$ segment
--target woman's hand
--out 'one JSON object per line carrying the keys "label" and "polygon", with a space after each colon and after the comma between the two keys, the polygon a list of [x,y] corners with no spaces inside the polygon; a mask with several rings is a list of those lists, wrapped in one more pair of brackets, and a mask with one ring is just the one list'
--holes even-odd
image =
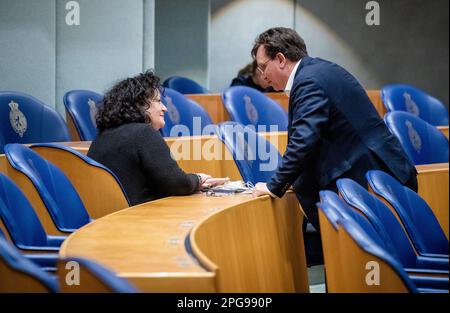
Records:
{"label": "woman's hand", "polygon": [[199,178],[199,190],[201,190],[205,188],[208,188],[207,180],[211,178],[211,176],[203,173],[197,173],[197,175]]}

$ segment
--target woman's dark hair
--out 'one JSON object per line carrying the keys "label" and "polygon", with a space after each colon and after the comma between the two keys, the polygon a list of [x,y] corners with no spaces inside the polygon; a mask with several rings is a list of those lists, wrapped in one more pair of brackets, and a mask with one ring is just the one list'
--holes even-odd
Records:
{"label": "woman's dark hair", "polygon": [[150,107],[149,99],[153,99],[157,97],[159,89],[161,92],[160,79],[149,70],[134,77],[125,79],[117,83],[105,94],[96,117],[97,128],[100,132],[106,129],[116,127],[128,123],[148,123],[151,121],[145,111]]}
{"label": "woman's dark hair", "polygon": [[295,30],[283,27],[278,27],[274,28],[271,28],[262,33],[256,38],[251,54],[254,59],[256,56],[256,52],[261,45],[265,47],[266,53],[271,59],[274,59],[277,53],[281,53],[289,60],[295,62],[299,61],[302,58],[307,55],[307,49],[304,41]]}
{"label": "woman's dark hair", "polygon": [[246,66],[239,70],[238,75],[239,76],[252,76],[256,74],[257,66],[256,60],[253,60],[253,61],[247,64]]}

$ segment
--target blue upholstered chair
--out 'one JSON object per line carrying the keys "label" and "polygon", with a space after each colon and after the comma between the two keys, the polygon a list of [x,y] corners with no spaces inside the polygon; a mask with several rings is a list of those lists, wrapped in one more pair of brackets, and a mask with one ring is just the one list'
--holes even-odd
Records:
{"label": "blue upholstered chair", "polygon": [[5,146],[5,155],[11,167],[25,176],[32,182],[54,223],[57,228],[62,232],[72,232],[91,221],[87,212],[79,196],[73,186],[61,170],[41,157],[31,149],[20,144],[9,144]]}
{"label": "blue upholstered chair", "polygon": [[183,94],[205,94],[209,93],[209,91],[196,82],[188,78],[179,76],[173,76],[168,78],[163,82],[163,86],[177,91]]}
{"label": "blue upholstered chair", "polygon": [[94,139],[97,133],[95,117],[99,106],[100,106],[103,99],[102,95],[92,91],[86,90],[71,90],[65,94],[63,99],[67,117],[71,119],[75,127],[81,141],[90,141]]}
{"label": "blue upholstered chair", "polygon": [[[232,121],[238,122],[244,125],[252,125],[256,127],[258,131],[271,131],[270,126],[272,125],[277,127],[276,131],[286,131],[288,124],[288,115],[279,104],[254,88],[243,86],[228,87],[222,94],[222,100],[229,114]],[[262,129],[258,129],[259,125]]]}
{"label": "blue upholstered chair", "polygon": [[56,278],[44,271],[22,255],[15,247],[2,236],[0,236],[0,272],[2,275],[0,278],[0,293],[5,292],[58,292],[58,284]]}
{"label": "blue upholstered chair", "polygon": [[3,153],[3,146],[9,143],[26,143],[49,142],[56,142],[71,141],[70,136],[66,124],[59,114],[52,108],[32,96],[23,93],[5,91],[7,92],[0,92],[0,154]]}
{"label": "blue upholstered chair", "polygon": [[[384,262],[403,283],[408,291],[413,292],[448,292],[448,277],[425,277],[417,275],[408,275],[397,257],[391,254],[384,240],[375,229],[371,223],[362,215],[353,210],[335,193],[331,191],[320,191],[320,203],[317,204],[320,211],[321,209],[328,217],[327,211],[334,211],[333,216],[338,219],[337,223],[350,237],[359,248],[369,255],[368,259],[374,260],[374,258]],[[355,265],[352,259],[352,255],[344,255],[347,265],[354,267]],[[339,246],[345,250],[348,245],[348,243]],[[365,266],[366,264],[358,264],[358,266]],[[352,277],[345,277],[345,279],[352,279]],[[343,277],[347,274],[343,272]],[[346,252],[341,250],[344,254]]]}
{"label": "blue upholstered chair", "polygon": [[89,214],[93,218],[99,218],[107,214],[112,213],[130,206],[130,202],[122,185],[117,177],[111,170],[82,153],[65,145],[54,143],[42,143],[30,145],[31,149],[60,169],[64,173],[74,186]]}
{"label": "blue upholstered chair", "polygon": [[449,143],[444,134],[435,127],[415,116],[409,113],[403,112],[392,112],[385,115],[384,120],[391,132],[398,138],[407,154],[414,164],[418,165],[422,164],[439,163],[449,162]]}
{"label": "blue upholstered chair", "polygon": [[[215,127],[209,126],[210,130],[204,128],[209,125],[213,124],[209,115],[204,108],[195,102],[187,98],[182,94],[175,90],[169,88],[165,88],[161,98],[162,101],[167,108],[167,111],[165,115],[165,125],[161,130],[162,135],[165,137],[174,136],[174,137],[181,136],[205,135],[214,134]],[[204,129],[206,133],[202,133]]]}
{"label": "blue upholstered chair", "polygon": [[222,140],[228,149],[232,154],[243,180],[254,184],[258,182],[267,182],[272,176],[281,161],[281,157],[276,147],[269,142],[264,137],[260,136],[250,127],[245,126],[235,122],[224,122],[217,126],[218,137]]}
{"label": "blue upholstered chair", "polygon": [[[418,270],[427,273],[448,274],[449,258],[436,258],[417,255],[404,230],[401,223],[384,203],[353,180],[345,178],[338,180],[336,184],[340,194],[347,203],[352,207],[356,209],[364,215],[372,225],[380,236],[384,241],[389,252],[398,258],[407,272],[415,272]],[[428,271],[432,269],[439,270],[446,271],[442,273],[435,271]]]}
{"label": "blue upholstered chair", "polygon": [[394,178],[385,172],[377,170],[371,170],[366,173],[366,177],[370,187],[374,193],[387,201],[393,208],[397,214],[414,246],[420,255],[434,257],[444,257],[448,259],[449,247],[449,243],[439,223],[431,209],[423,199],[416,193],[407,187],[402,185]]}
{"label": "blue upholstered chair", "polygon": [[435,126],[442,126],[449,125],[449,119],[447,110],[442,102],[416,87],[404,84],[393,84],[382,87],[381,94],[382,101],[388,112],[399,111],[403,111],[408,112],[418,117]]}
{"label": "blue upholstered chair", "polygon": [[[117,276],[116,274],[107,268],[93,261],[83,258],[67,258],[59,261],[58,272],[60,279],[61,292],[66,293],[72,292],[95,293],[103,292],[124,293],[136,293],[139,291],[126,280]],[[79,285],[69,285],[65,284],[65,277],[67,273],[66,264],[69,264],[68,268],[72,268],[70,265],[78,264],[80,270]]]}
{"label": "blue upholstered chair", "polygon": [[64,236],[53,236],[47,235],[38,217],[26,197],[13,182],[7,177],[0,173],[0,217],[8,232],[12,240],[17,247],[24,250],[53,251],[58,252],[61,244],[67,238]]}

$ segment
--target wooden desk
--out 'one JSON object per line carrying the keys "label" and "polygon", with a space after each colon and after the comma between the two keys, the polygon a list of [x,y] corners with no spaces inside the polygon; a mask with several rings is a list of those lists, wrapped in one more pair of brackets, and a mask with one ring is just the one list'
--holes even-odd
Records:
{"label": "wooden desk", "polygon": [[[142,291],[151,292],[308,292],[308,285],[302,229],[303,214],[293,193],[289,193],[281,199],[270,199],[268,196],[252,200],[251,195],[244,195],[220,197],[210,197],[200,194],[182,197],[170,197],[122,210],[99,219],[85,226],[74,233],[63,243],[60,252],[61,257],[76,256],[85,257],[103,264],[131,282]],[[186,241],[190,244],[195,258],[186,251]]]}

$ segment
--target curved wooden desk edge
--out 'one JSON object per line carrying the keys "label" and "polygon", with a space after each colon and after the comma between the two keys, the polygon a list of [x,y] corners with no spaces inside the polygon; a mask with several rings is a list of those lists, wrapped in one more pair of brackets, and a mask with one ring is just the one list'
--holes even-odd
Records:
{"label": "curved wooden desk edge", "polygon": [[[184,244],[185,237],[191,233],[197,238],[196,229],[214,219],[220,221],[227,218],[226,223],[239,224],[239,216],[248,221],[249,212],[263,212],[264,217],[253,222],[257,229],[248,235],[265,256],[272,256],[278,268],[275,272],[283,272],[284,276],[280,278],[276,275],[274,292],[287,291],[308,291],[306,265],[301,228],[302,214],[298,207],[297,199],[291,196],[281,201],[270,201],[268,197],[254,199],[248,195],[242,195],[218,198],[194,195],[183,197],[170,197],[146,203],[109,214],[84,226],[68,237],[61,247],[60,257],[85,257],[111,268],[119,276],[127,279],[139,289],[146,292],[214,292],[229,291],[230,289],[220,289],[217,276],[218,271],[231,282],[231,290],[237,292],[247,291],[240,286],[241,282],[235,282],[234,271],[215,266],[204,251],[200,251],[195,239],[190,241],[194,243],[195,257],[187,251]],[[263,271],[258,281],[269,281],[269,287],[249,289],[257,291],[271,290],[272,283],[268,277],[272,279],[270,271]],[[266,241],[253,234],[261,234],[261,238],[268,235],[273,236],[276,247],[265,248]],[[175,257],[192,259],[188,268],[178,266],[174,261]],[[167,241],[169,235],[175,235],[174,231],[178,231],[180,244],[172,247]],[[229,241],[225,250],[241,245],[241,240]],[[286,242],[294,238],[295,246],[294,252],[288,251]],[[238,255],[238,263],[246,263],[247,257]],[[152,230],[161,233],[148,236],[145,230],[152,234]],[[190,222],[194,227],[185,225],[181,227],[184,222]],[[243,233],[236,233],[237,238],[241,238]],[[197,262],[199,254],[202,265]],[[204,269],[206,259],[208,268]]]}

